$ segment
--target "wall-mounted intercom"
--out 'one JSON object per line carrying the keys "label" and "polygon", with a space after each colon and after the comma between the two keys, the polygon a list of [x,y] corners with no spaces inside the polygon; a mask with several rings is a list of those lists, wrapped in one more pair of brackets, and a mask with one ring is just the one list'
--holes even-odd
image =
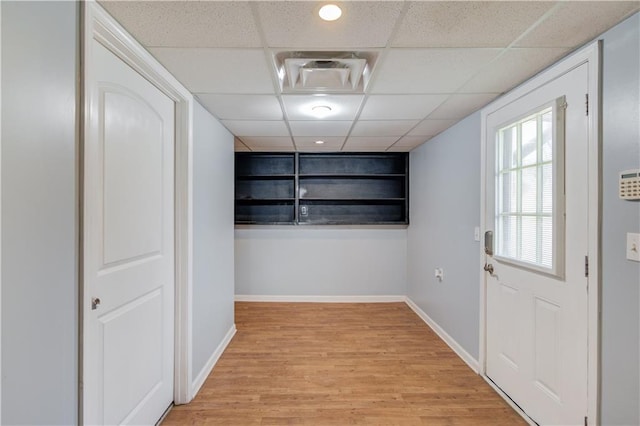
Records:
{"label": "wall-mounted intercom", "polygon": [[633,170],[628,170],[620,172],[619,179],[619,198],[626,200],[640,200],[640,169]]}

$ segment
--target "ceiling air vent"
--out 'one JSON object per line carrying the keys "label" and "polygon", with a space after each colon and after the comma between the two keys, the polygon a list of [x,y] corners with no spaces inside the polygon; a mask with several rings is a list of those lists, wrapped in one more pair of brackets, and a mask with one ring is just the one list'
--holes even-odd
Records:
{"label": "ceiling air vent", "polygon": [[281,91],[286,92],[364,92],[370,77],[377,54],[377,52],[280,52],[274,55],[275,64],[279,79]]}

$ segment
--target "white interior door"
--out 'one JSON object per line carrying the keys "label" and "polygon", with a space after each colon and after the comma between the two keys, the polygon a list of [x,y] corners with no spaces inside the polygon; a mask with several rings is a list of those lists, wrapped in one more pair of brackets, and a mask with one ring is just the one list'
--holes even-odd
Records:
{"label": "white interior door", "polygon": [[87,84],[89,132],[85,142],[84,175],[84,221],[83,418],[85,424],[154,424],[173,401],[174,265],[174,102],[97,41],[93,40],[86,66],[90,70]]}
{"label": "white interior door", "polygon": [[587,411],[588,303],[585,258],[588,253],[588,196],[587,192],[588,154],[588,120],[585,103],[588,86],[587,64],[583,64],[488,115],[486,121],[486,229],[493,231],[493,256],[487,255],[486,344],[486,375],[533,419],[540,424],[572,425],[583,424]]}

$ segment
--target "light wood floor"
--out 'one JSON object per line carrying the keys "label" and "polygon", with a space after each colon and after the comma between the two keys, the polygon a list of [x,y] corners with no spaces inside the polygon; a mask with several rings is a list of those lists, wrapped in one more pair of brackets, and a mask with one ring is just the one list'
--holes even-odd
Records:
{"label": "light wood floor", "polygon": [[479,376],[474,373],[404,303],[350,304],[236,303],[237,333],[193,402],[188,405],[173,407],[163,425],[276,425],[280,424],[325,425],[369,424],[374,425],[520,425],[526,424]]}

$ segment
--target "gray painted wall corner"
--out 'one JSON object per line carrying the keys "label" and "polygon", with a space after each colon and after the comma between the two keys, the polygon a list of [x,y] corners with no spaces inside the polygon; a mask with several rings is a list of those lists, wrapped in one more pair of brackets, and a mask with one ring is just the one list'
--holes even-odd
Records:
{"label": "gray painted wall corner", "polygon": [[77,163],[76,122],[79,11],[77,2],[2,2],[2,211],[2,424],[73,424],[77,422],[78,392],[78,337],[77,218],[76,167]]}
{"label": "gray painted wall corner", "polygon": [[[407,295],[466,350],[473,357],[478,358],[479,321],[478,258],[479,243],[474,240],[474,228],[480,224],[480,113],[476,112],[410,153],[410,178],[411,224],[408,229],[408,276]],[[443,268],[445,278],[440,283],[434,276],[434,268]]]}
{"label": "gray painted wall corner", "polygon": [[193,277],[192,311],[193,325],[192,380],[197,378],[234,323],[234,167],[233,136],[207,111],[198,103],[194,101],[193,138]]}
{"label": "gray painted wall corner", "polygon": [[639,402],[640,398],[640,264],[625,259],[626,232],[640,232],[640,203],[621,200],[618,196],[618,174],[621,170],[640,168],[640,14],[639,12],[602,35],[603,47],[602,87],[603,91],[602,136],[602,186],[603,190],[602,229],[602,298],[601,407],[602,425],[619,425],[640,424]]}

